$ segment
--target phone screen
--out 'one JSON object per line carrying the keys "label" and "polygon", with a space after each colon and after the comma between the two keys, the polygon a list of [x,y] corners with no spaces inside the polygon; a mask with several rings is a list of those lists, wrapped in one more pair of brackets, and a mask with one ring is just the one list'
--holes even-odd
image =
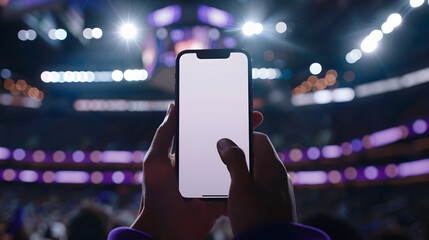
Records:
{"label": "phone screen", "polygon": [[228,138],[233,141],[244,151],[248,167],[249,167],[250,131],[250,91],[249,70],[250,66],[248,56],[242,52],[231,52],[227,58],[199,58],[195,52],[189,52],[180,56],[178,62],[177,98],[178,102],[178,146],[176,151],[178,168],[179,190],[184,198],[224,198],[228,197],[230,182],[229,172],[219,156],[216,145],[221,138]]}

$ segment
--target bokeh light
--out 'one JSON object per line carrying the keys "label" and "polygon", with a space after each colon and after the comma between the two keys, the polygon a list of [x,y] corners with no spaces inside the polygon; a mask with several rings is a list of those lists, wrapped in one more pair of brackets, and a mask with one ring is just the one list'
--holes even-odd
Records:
{"label": "bokeh light", "polygon": [[18,148],[19,149],[15,149],[12,154],[12,156],[15,160],[20,161],[24,160],[25,156],[26,158],[26,153],[24,149]]}
{"label": "bokeh light", "polygon": [[121,34],[123,38],[127,39],[127,40],[135,38],[137,34],[137,29],[133,24],[129,23],[126,23],[122,25],[120,29],[120,34]]}
{"label": "bokeh light", "polygon": [[44,151],[40,150],[36,150],[33,154],[32,156],[34,161],[37,162],[41,162],[45,160],[46,155]]}
{"label": "bokeh light", "polygon": [[415,121],[412,126],[413,131],[417,134],[422,134],[426,132],[428,128],[428,125],[425,120],[419,119]]}
{"label": "bokeh light", "polygon": [[98,171],[96,171],[92,173],[91,172],[90,179],[93,184],[99,184],[103,182],[104,177],[102,173]]}
{"label": "bokeh light", "polygon": [[364,175],[367,179],[372,180],[376,179],[378,176],[379,175],[378,170],[376,167],[372,166],[368,166],[364,168]]}
{"label": "bokeh light", "polygon": [[55,162],[59,163],[64,161],[66,157],[66,154],[62,151],[56,151],[53,153],[53,157],[52,155],[54,162]]}
{"label": "bokeh light", "polygon": [[328,177],[328,181],[331,183],[336,184],[341,182],[342,178],[341,173],[339,171],[335,170],[331,170],[330,172],[329,170]]}
{"label": "bokeh light", "polygon": [[42,176],[42,181],[45,183],[53,183],[55,178],[55,173],[51,171],[47,171],[43,173]]}
{"label": "bokeh light", "polygon": [[319,149],[316,147],[310,147],[307,151],[307,157],[311,160],[315,160],[319,158],[321,154]]}
{"label": "bokeh light", "polygon": [[322,70],[322,67],[320,63],[312,63],[309,68],[309,70],[311,74],[316,75],[320,74]]}
{"label": "bokeh light", "polygon": [[345,178],[349,180],[352,180],[356,179],[357,175],[357,171],[356,168],[352,167],[347,167],[344,172]]}
{"label": "bokeh light", "polygon": [[123,172],[121,171],[115,171],[112,175],[112,180],[115,184],[119,184],[123,183],[124,179],[125,181],[125,176]]}
{"label": "bokeh light", "polygon": [[3,172],[2,176],[5,181],[12,181],[16,178],[16,174],[17,175],[15,170],[11,169],[5,169]]}
{"label": "bokeh light", "polygon": [[285,33],[287,29],[287,24],[284,22],[278,22],[275,27],[276,31],[279,33]]}
{"label": "bokeh light", "polygon": [[299,149],[292,149],[289,153],[289,157],[292,161],[296,162],[302,160],[303,155],[301,150]]}
{"label": "bokeh light", "polygon": [[100,39],[103,35],[103,31],[99,28],[96,28],[92,29],[92,37],[96,39]]}
{"label": "bokeh light", "polygon": [[410,6],[414,8],[420,7],[420,6],[424,4],[425,0],[410,0]]}

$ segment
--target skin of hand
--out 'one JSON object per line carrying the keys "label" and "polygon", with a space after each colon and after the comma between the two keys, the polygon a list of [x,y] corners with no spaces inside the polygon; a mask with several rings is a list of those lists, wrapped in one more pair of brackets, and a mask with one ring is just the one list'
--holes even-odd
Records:
{"label": "skin of hand", "polygon": [[[170,155],[176,128],[176,114],[174,105],[170,103],[166,118],[159,127],[156,132],[151,145],[145,157],[143,167],[144,177],[142,185],[143,191],[139,215],[131,227],[149,234],[156,239],[160,240],[165,239],[184,239],[191,240],[202,239],[208,234],[215,222],[225,211],[225,201],[208,202],[204,202],[198,199],[194,199],[190,201],[185,201],[178,190],[178,183],[174,163],[174,155]],[[253,112],[253,127],[255,128],[261,123],[263,118],[262,114],[258,112]]]}
{"label": "skin of hand", "polygon": [[296,210],[292,182],[284,166],[280,160],[277,153],[267,135],[255,131],[253,145],[254,145],[253,176],[249,173],[245,160],[245,156],[242,150],[232,141],[226,138],[219,140],[217,144],[218,150],[222,160],[229,170],[231,177],[231,183],[227,207],[228,215],[230,218],[234,236],[237,236],[253,228],[272,223],[285,223],[296,222]]}

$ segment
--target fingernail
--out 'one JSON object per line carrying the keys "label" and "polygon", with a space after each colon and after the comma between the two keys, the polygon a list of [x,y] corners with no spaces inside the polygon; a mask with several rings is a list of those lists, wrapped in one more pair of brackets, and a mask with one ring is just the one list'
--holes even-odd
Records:
{"label": "fingernail", "polygon": [[217,146],[219,150],[225,150],[230,147],[234,145],[232,141],[226,138],[222,138],[224,139],[220,139],[217,143]]}
{"label": "fingernail", "polygon": [[167,117],[169,115],[172,109],[173,104],[171,102],[168,106],[167,112],[166,115]]}

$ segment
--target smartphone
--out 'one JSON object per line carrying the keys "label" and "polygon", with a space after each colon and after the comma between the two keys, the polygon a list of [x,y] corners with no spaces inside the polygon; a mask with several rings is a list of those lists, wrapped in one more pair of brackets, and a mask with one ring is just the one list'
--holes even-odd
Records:
{"label": "smartphone", "polygon": [[177,124],[175,141],[176,145],[175,157],[179,188],[180,192],[184,198],[215,199],[228,197],[231,179],[228,171],[217,152],[217,141],[223,138],[228,138],[235,142],[244,152],[248,168],[252,171],[252,126],[252,107],[251,60],[248,53],[243,50],[217,49],[215,50],[185,50],[178,54],[176,61],[176,108]]}

